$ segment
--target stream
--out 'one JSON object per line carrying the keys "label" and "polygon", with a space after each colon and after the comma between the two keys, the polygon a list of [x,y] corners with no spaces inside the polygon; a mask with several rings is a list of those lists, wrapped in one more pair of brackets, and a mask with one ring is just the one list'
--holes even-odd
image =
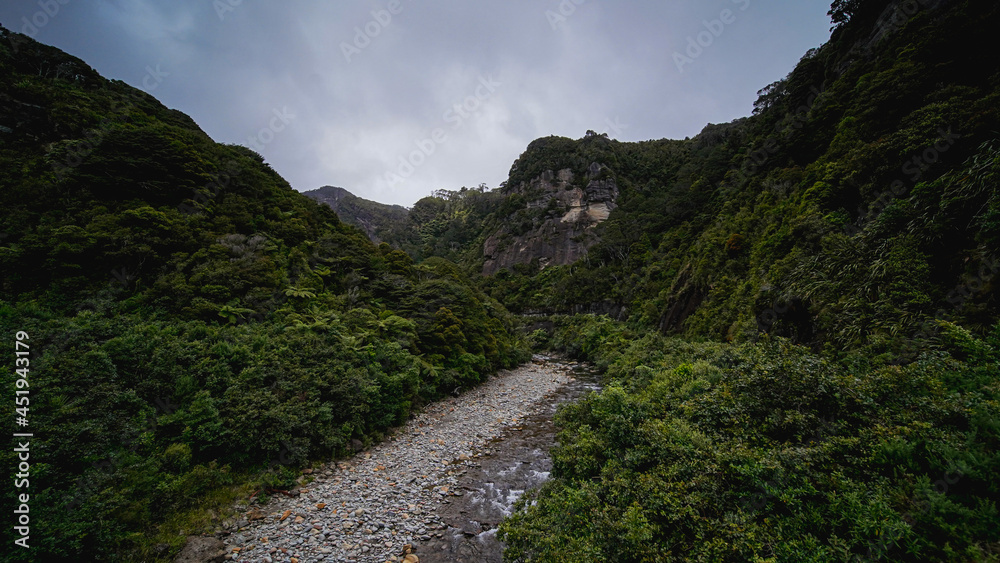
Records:
{"label": "stream", "polygon": [[552,466],[549,452],[556,443],[556,430],[553,417],[559,404],[576,400],[590,392],[600,390],[600,376],[590,365],[567,360],[536,355],[535,360],[544,362],[550,367],[565,371],[574,378],[550,397],[540,411],[524,419],[522,423],[490,443],[487,450],[460,478],[453,495],[444,500],[437,510],[437,516],[448,528],[436,531],[429,540],[420,542],[417,551],[421,563],[483,562],[488,563],[502,563],[502,546],[496,537],[498,523],[510,513],[514,504],[526,491],[539,487],[549,476]]}

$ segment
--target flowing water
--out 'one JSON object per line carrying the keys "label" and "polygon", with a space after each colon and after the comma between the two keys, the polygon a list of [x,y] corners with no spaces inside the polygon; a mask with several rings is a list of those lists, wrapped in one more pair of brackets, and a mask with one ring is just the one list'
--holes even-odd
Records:
{"label": "flowing water", "polygon": [[539,487],[548,477],[553,465],[548,451],[556,444],[556,431],[553,416],[559,404],[578,399],[588,393],[600,389],[600,377],[591,366],[566,360],[535,357],[554,367],[565,369],[574,379],[550,397],[540,411],[524,420],[522,424],[490,444],[486,453],[465,469],[454,492],[441,506],[438,516],[448,527],[437,531],[428,540],[419,543],[417,553],[422,563],[467,562],[501,563],[502,547],[496,537],[497,526],[525,491]]}

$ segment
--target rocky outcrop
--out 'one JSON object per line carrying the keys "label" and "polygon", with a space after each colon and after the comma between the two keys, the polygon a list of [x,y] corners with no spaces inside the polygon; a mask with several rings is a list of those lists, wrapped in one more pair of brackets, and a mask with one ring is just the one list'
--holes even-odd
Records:
{"label": "rocky outcrop", "polygon": [[598,240],[592,228],[605,220],[615,208],[619,192],[615,181],[606,168],[597,163],[592,163],[584,174],[577,175],[571,170],[547,171],[529,183],[523,183],[509,190],[508,197],[517,197],[524,201],[524,206],[505,219],[502,227],[487,238],[483,248],[484,258],[483,275],[490,275],[518,264],[527,264],[537,259],[542,267],[570,264],[583,257],[587,250]]}
{"label": "rocky outcrop", "polygon": [[187,543],[175,560],[175,563],[216,563],[224,560],[226,552],[224,543],[220,540],[214,537],[206,537],[192,536],[188,538]]}

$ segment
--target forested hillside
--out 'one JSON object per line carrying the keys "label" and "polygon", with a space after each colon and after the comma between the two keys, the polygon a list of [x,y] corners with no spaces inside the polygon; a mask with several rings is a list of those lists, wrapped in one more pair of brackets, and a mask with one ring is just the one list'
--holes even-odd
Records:
{"label": "forested hillside", "polygon": [[[462,214],[464,195],[456,193],[433,221],[441,232],[461,232],[448,252],[471,276],[484,270],[495,240],[527,250],[518,263],[481,279],[483,290],[541,328],[530,338],[535,346],[590,359],[606,371],[609,388],[558,415],[562,429],[552,479],[501,527],[511,561],[996,561],[1000,548],[1000,289],[1000,54],[992,37],[1000,22],[1000,7],[985,1],[836,1],[830,10],[835,28],[828,43],[807,53],[786,78],[762,88],[752,116],[707,127],[693,139],[623,143],[592,132],[578,140],[550,136],[533,142],[511,168],[508,180],[489,194],[498,201],[486,215]],[[567,211],[557,190],[526,191],[540,179],[583,177],[596,170],[616,187],[613,211],[594,230],[598,239],[579,261],[553,266],[558,249],[532,240],[549,236]],[[482,229],[457,228],[476,216]],[[573,313],[608,313],[613,319]]]}
{"label": "forested hillside", "polygon": [[[552,478],[499,527],[511,561],[997,561],[1000,553],[1000,79],[1000,6],[985,0],[836,0],[829,11],[834,28],[829,42],[805,54],[786,78],[763,87],[751,116],[706,128],[692,139],[622,142],[591,131],[582,138],[544,137],[531,142],[497,189],[438,190],[406,211],[326,190],[346,218],[292,189],[256,152],[213,142],[191,119],[122,82],[106,80],[78,59],[0,27],[0,330],[30,344],[30,370],[5,375],[8,389],[25,379],[30,400],[25,416],[6,401],[8,421],[23,415],[32,437],[32,555],[39,560],[169,560],[188,534],[214,530],[234,499],[273,494],[292,485],[309,462],[347,454],[379,439],[428,401],[482,381],[497,369],[527,361],[528,345],[592,361],[605,372],[607,389],[561,411]],[[14,508],[17,490],[7,488],[3,506]],[[18,455],[8,448],[0,457],[13,468]]]}
{"label": "forested hillside", "polygon": [[[405,253],[372,243],[360,231],[341,222],[331,210],[296,192],[251,149],[215,143],[188,118],[121,82],[105,80],[82,61],[3,29],[0,37],[0,329],[12,340],[22,330],[31,349],[25,377],[6,371],[5,388],[25,378],[30,392],[24,409],[31,438],[31,555],[38,560],[147,560],[176,553],[187,534],[214,530],[228,501],[290,486],[308,461],[340,456],[374,441],[425,402],[483,380],[497,368],[514,366],[526,358],[504,307],[471,286],[456,266],[438,258],[415,266]],[[8,485],[3,494],[7,514],[14,509],[16,489]],[[9,447],[2,455],[4,466],[17,467],[17,455]],[[14,421],[14,400],[4,402],[3,416]],[[12,546],[14,529],[5,527],[4,544]]]}
{"label": "forested hillside", "polygon": [[[982,1],[894,2],[882,1],[837,2],[831,13],[838,24],[830,42],[805,54],[788,77],[762,88],[753,115],[730,123],[709,125],[693,139],[620,142],[592,132],[578,140],[552,136],[535,140],[512,166],[508,181],[490,193],[464,192],[420,201],[421,224],[436,226],[426,236],[440,246],[417,253],[408,241],[384,239],[418,259],[435,254],[457,260],[471,275],[483,270],[485,242],[492,236],[530,247],[531,239],[550,236],[542,227],[558,222],[566,210],[555,194],[527,197],[521,188],[541,176],[565,171],[582,178],[596,162],[601,177],[613,180],[618,192],[608,219],[593,227],[598,239],[581,260],[562,266],[546,265],[553,255],[544,253],[485,278],[483,288],[515,313],[551,314],[593,310],[615,311],[620,318],[657,331],[732,341],[753,338],[760,330],[820,349],[864,348],[908,359],[927,341],[928,321],[939,317],[960,322],[979,332],[991,327],[1000,308],[991,278],[1000,268],[1000,199],[996,191],[1000,127],[1000,55],[991,38],[998,18],[994,5]],[[441,250],[440,237],[448,237],[450,246]],[[493,205],[484,214],[479,201]]]}
{"label": "forested hillside", "polygon": [[303,193],[316,201],[327,205],[337,213],[338,217],[362,230],[372,241],[377,243],[382,242],[383,236],[399,241],[403,236],[399,231],[399,225],[405,224],[409,214],[407,209],[401,206],[382,204],[360,198],[342,188],[330,186],[325,186],[321,188]]}
{"label": "forested hillside", "polygon": [[1000,111],[1000,53],[992,44],[1000,10],[993,2],[836,2],[831,11],[837,26],[829,43],[807,54],[787,78],[762,89],[753,117],[707,128],[693,140],[621,143],[599,137],[536,140],[513,168],[507,186],[544,171],[603,163],[613,172],[622,194],[586,259],[569,266],[502,272],[484,281],[484,288],[515,311],[566,312],[601,299],[613,299],[625,324],[604,317],[552,316],[552,329],[531,335],[536,345],[591,359],[607,371],[608,389],[560,412],[560,445],[554,453],[554,477],[500,528],[511,561],[997,561],[1000,553],[1000,293],[996,281],[1000,268]]}

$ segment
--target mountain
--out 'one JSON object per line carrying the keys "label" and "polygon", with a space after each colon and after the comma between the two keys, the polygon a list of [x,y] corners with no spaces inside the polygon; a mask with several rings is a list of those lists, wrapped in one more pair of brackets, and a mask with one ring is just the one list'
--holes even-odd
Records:
{"label": "mountain", "polygon": [[518,264],[530,264],[537,261],[538,267],[571,264],[587,255],[587,251],[597,240],[593,228],[608,218],[611,211],[615,209],[619,191],[614,178],[607,177],[606,169],[595,161],[583,172],[575,172],[569,167],[557,171],[547,170],[529,182],[523,181],[513,187],[509,182],[503,193],[512,200],[523,201],[523,205],[512,215],[500,218],[501,228],[489,234],[483,245],[483,275],[490,275]]}
{"label": "mountain", "polygon": [[[551,479],[499,527],[509,560],[695,561],[995,561],[1000,550],[1000,454],[1000,284],[1000,110],[1000,53],[992,44],[1000,9],[990,2],[837,0],[830,8],[836,27],[828,43],[806,54],[789,76],[762,89],[752,117],[708,127],[692,140],[625,143],[584,137],[551,154],[530,147],[514,166],[507,186],[599,163],[619,188],[615,209],[594,229],[597,240],[582,259],[567,266],[514,267],[483,279],[483,288],[513,310],[532,314],[540,330],[532,334],[534,344],[591,360],[605,371],[607,389],[561,411]],[[602,307],[626,322],[572,312]]]}
{"label": "mountain", "polygon": [[709,126],[692,139],[624,142],[589,133],[578,139],[547,137],[533,141],[513,164],[507,181],[494,190],[453,192],[420,201],[421,217],[410,223],[422,237],[423,246],[383,239],[421,261],[435,256],[453,259],[484,291],[533,323],[532,344],[595,362],[605,373],[608,388],[560,411],[560,445],[554,450],[552,478],[499,528],[511,561],[688,561],[993,561],[1000,550],[1000,460],[996,447],[1000,440],[1000,285],[1000,54],[992,39],[1000,23],[1000,6],[977,0],[837,0],[829,10],[835,26],[829,42],[805,54],[788,76],[761,89],[752,116]]}
{"label": "mountain", "polygon": [[[256,491],[288,489],[308,462],[343,455],[378,440],[423,404],[527,359],[527,351],[506,310],[470,283],[457,266],[437,257],[416,266],[405,253],[375,243],[328,208],[293,190],[258,154],[244,147],[215,143],[187,116],[118,81],[104,79],[81,60],[0,27],[0,255],[0,330],[24,352],[6,378],[7,387],[28,392],[2,406],[8,420],[22,419],[20,431],[30,433],[30,478],[2,492],[9,513],[30,497],[30,552],[7,547],[0,560],[163,560],[178,552],[187,535],[213,530],[236,499]],[[0,457],[5,467],[16,467],[25,459],[9,447]],[[26,534],[9,525],[2,534],[8,546]]]}
{"label": "mountain", "polygon": [[395,238],[399,237],[392,234],[397,225],[405,222],[408,216],[408,210],[404,207],[397,205],[387,205],[360,198],[342,188],[330,186],[326,186],[302,193],[318,202],[330,206],[342,220],[361,229],[372,241],[377,243],[382,241],[381,234]]}
{"label": "mountain", "polygon": [[[498,188],[441,190],[405,209],[375,204],[330,186],[303,197],[248,148],[214,143],[190,118],[119,82],[104,79],[77,58],[0,29],[0,330],[29,345],[29,365],[9,375],[7,384],[29,390],[30,409],[5,402],[3,414],[32,430],[31,533],[35,560],[165,560],[178,551],[185,535],[214,529],[222,508],[254,491],[291,487],[303,463],[343,455],[378,439],[426,402],[528,359],[526,344],[589,360],[605,373],[605,389],[561,410],[551,478],[499,527],[511,561],[992,561],[1000,550],[1000,285],[1000,52],[995,47],[1000,5],[982,0],[835,0],[830,41],[804,55],[788,76],[761,89],[752,116],[706,127],[693,139],[623,142],[588,132],[582,138],[544,137],[529,144]],[[18,454],[9,448],[0,458],[14,468]],[[2,495],[13,511],[18,489]]]}
{"label": "mountain", "polygon": [[[788,76],[760,90],[753,116],[707,127],[693,139],[622,142],[591,133],[578,140],[550,136],[532,142],[512,166],[507,182],[486,193],[452,194],[450,209],[464,210],[463,196],[491,202],[486,213],[452,211],[424,221],[442,234],[452,228],[462,233],[442,255],[462,264],[469,274],[483,273],[482,288],[514,312],[536,314],[605,312],[660,332],[725,340],[753,338],[761,330],[821,349],[871,347],[872,352],[913,356],[914,338],[927,345],[923,327],[944,306],[948,318],[987,331],[1000,310],[992,279],[1000,246],[998,199],[994,186],[1000,113],[997,109],[998,55],[988,39],[996,15],[990,6],[974,2],[844,2],[833,7],[843,21],[828,43],[807,53]],[[956,302],[953,293],[971,284],[979,288]],[[977,53],[975,70],[967,64],[969,53]],[[410,252],[417,261],[429,254]]]}

